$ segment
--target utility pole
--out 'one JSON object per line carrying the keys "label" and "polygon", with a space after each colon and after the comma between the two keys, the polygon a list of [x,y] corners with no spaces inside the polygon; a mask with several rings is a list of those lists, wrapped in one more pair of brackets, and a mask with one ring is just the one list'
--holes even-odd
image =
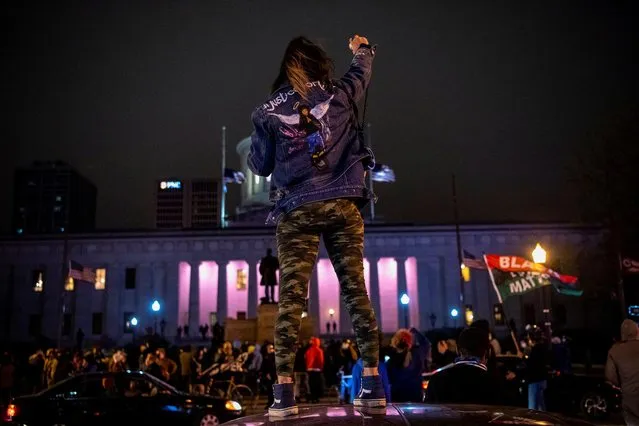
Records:
{"label": "utility pole", "polygon": [[63,255],[61,271],[61,288],[59,308],[59,322],[58,326],[57,347],[59,349],[61,349],[61,344],[63,331],[64,319],[66,311],[66,305],[65,301],[66,295],[66,282],[69,274],[68,267],[69,264],[68,259],[68,234],[65,232],[64,240]]}
{"label": "utility pole", "polygon": [[461,241],[459,219],[457,197],[456,182],[456,178],[455,174],[452,174],[452,189],[454,209],[454,216],[456,231],[457,257],[458,255],[458,271],[460,283],[460,292],[459,296],[460,304],[460,311],[465,313],[464,296],[464,280],[461,269],[461,266],[463,262],[462,254]]}
{"label": "utility pole", "polygon": [[226,205],[226,184],[225,180],[226,158],[226,126],[222,126],[222,146],[221,175],[221,191],[220,224],[221,228],[226,228]]}
{"label": "utility pole", "polygon": [[[372,150],[371,139],[371,124],[370,122],[366,124],[367,128],[366,139],[367,137],[367,146]],[[375,202],[372,198],[369,203],[370,205],[370,218],[372,224],[375,220]],[[369,189],[372,196],[373,192],[373,170],[368,170],[368,179]]]}

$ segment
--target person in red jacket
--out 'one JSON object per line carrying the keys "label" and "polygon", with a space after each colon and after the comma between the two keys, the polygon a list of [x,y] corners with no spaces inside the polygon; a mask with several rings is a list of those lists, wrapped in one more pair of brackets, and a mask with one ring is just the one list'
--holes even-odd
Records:
{"label": "person in red jacket", "polygon": [[320,345],[320,340],[313,336],[310,341],[310,345],[305,354],[306,367],[308,373],[310,389],[310,395],[309,402],[314,403],[318,403],[323,393],[323,387],[322,374],[324,366],[324,352]]}

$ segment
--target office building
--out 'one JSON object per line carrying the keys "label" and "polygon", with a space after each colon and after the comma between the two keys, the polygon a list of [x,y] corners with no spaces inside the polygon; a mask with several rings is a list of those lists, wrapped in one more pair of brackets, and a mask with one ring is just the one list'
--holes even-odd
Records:
{"label": "office building", "polygon": [[17,235],[36,234],[45,234],[69,232],[87,232],[95,229],[97,190],[94,184],[66,163],[58,161],[35,162],[31,166],[17,169],[15,173],[14,184],[13,230]]}
{"label": "office building", "polygon": [[212,179],[180,179],[172,178],[160,180],[156,184],[156,228],[163,229],[208,228],[218,227],[219,222],[219,182]]}

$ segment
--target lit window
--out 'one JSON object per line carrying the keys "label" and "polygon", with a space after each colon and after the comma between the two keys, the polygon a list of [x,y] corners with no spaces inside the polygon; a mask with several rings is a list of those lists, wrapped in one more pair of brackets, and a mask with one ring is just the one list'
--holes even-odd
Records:
{"label": "lit window", "polygon": [[260,183],[260,176],[256,175],[254,175],[254,183],[255,185],[259,185]]}
{"label": "lit window", "polygon": [[41,271],[36,271],[35,276],[34,288],[33,288],[35,292],[41,292],[43,291],[44,281],[43,272]]}
{"label": "lit window", "polygon": [[104,290],[106,286],[106,269],[104,268],[98,268],[97,270],[96,268],[96,273],[95,290]]}
{"label": "lit window", "polygon": [[67,277],[66,281],[65,282],[65,288],[64,286],[65,291],[70,291],[68,292],[74,291],[75,286],[74,285],[74,279],[71,277]]}

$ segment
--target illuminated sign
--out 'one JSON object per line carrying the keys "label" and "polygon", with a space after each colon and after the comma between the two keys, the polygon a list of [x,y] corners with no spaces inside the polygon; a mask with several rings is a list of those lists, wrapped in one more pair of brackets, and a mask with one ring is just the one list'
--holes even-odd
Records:
{"label": "illuminated sign", "polygon": [[172,189],[181,189],[181,182],[179,181],[164,181],[160,182],[160,188],[161,190]]}

